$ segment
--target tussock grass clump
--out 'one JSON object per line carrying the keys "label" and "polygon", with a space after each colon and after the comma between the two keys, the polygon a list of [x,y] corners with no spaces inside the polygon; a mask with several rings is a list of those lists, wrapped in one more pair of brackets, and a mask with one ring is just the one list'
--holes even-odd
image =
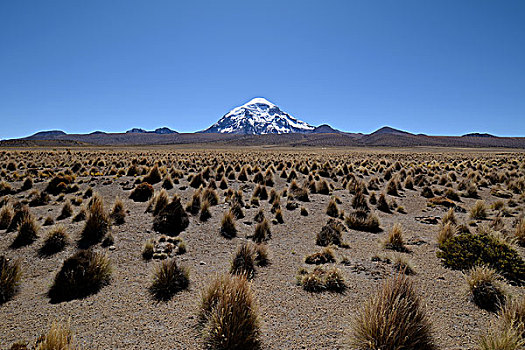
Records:
{"label": "tussock grass clump", "polygon": [[112,270],[110,260],[106,255],[90,250],[82,250],[65,260],[61,268],[55,277],[54,282],[48,293],[52,303],[82,298],[96,293],[104,286],[109,284]]}
{"label": "tussock grass clump", "polygon": [[470,233],[465,233],[459,234],[445,241],[440,247],[440,251],[437,252],[437,257],[441,259],[444,266],[450,268],[458,270],[469,270],[475,266],[482,265],[491,267],[511,282],[521,285],[525,280],[525,263],[516,250],[510,244],[500,237],[488,232],[481,232],[476,234]]}
{"label": "tussock grass clump", "polygon": [[119,198],[117,198],[114,204],[110,214],[110,217],[112,220],[116,225],[120,225],[125,223],[126,213],[126,212],[123,201]]}
{"label": "tussock grass clump", "polygon": [[303,206],[301,206],[300,211],[300,215],[303,216],[308,216],[308,210]]}
{"label": "tussock grass clump", "polygon": [[439,226],[439,230],[436,237],[437,242],[440,246],[450,239],[450,238],[454,237],[456,230],[456,226],[450,222],[447,222],[443,224],[443,223]]}
{"label": "tussock grass clump", "polygon": [[81,237],[83,242],[87,244],[92,244],[100,242],[102,239],[108,232],[110,228],[110,219],[104,208],[103,198],[96,194],[91,200],[86,221],[83,229],[81,233]]}
{"label": "tussock grass clump", "polygon": [[454,209],[452,208],[450,208],[447,213],[443,216],[442,220],[442,224],[445,225],[448,223],[455,225],[457,224],[457,220],[455,216]]}
{"label": "tussock grass clump", "polygon": [[254,257],[254,261],[256,265],[261,267],[266,266],[269,264],[269,258],[268,249],[266,244],[255,244],[254,247],[254,251],[255,255]]}
{"label": "tussock grass clump", "polygon": [[14,248],[16,248],[24,246],[29,245],[35,241],[38,237],[38,232],[40,228],[33,216],[30,214],[23,216],[18,226],[18,233],[13,242],[11,246]]}
{"label": "tussock grass clump", "polygon": [[337,267],[332,267],[327,269],[319,266],[316,266],[313,270],[309,271],[305,269],[300,269],[297,276],[297,284],[302,286],[305,291],[318,293],[317,292],[329,291],[338,292],[344,292],[347,287],[341,271]]}
{"label": "tussock grass clump", "polygon": [[472,208],[470,208],[469,212],[470,218],[480,220],[486,219],[487,215],[485,202],[482,200],[478,200]]}
{"label": "tussock grass clump", "polygon": [[335,261],[335,256],[334,252],[331,248],[327,247],[328,248],[324,248],[320,251],[310,255],[305,258],[305,263],[310,264],[317,264],[315,265],[330,263],[334,263]]}
{"label": "tussock grass clump", "polygon": [[53,195],[57,195],[61,193],[70,192],[71,192],[73,188],[68,185],[71,185],[74,181],[74,177],[69,175],[58,175],[56,176],[50,180],[45,190],[45,192],[46,192]]}
{"label": "tussock grass clump", "polygon": [[256,225],[254,233],[252,237],[252,240],[257,243],[261,243],[271,239],[271,233],[270,226],[268,222],[264,217],[261,222],[260,222]]}
{"label": "tussock grass clump", "polygon": [[333,200],[335,199],[330,199],[330,200],[327,207],[326,212],[327,215],[333,217],[338,217],[339,215],[339,210],[335,201]]}
{"label": "tussock grass clump", "polygon": [[369,208],[364,193],[361,191],[357,191],[353,199],[352,200],[352,207],[357,210],[360,210],[369,211]]}
{"label": "tussock grass clump", "polygon": [[148,212],[152,212],[154,216],[158,215],[162,209],[163,210],[169,203],[169,197],[167,192],[164,188],[161,191],[156,194],[149,200],[147,209],[145,210]]}
{"label": "tussock grass clump", "polygon": [[152,185],[148,183],[142,183],[138,185],[137,185],[130,195],[130,199],[131,199],[136,202],[145,202],[147,201],[152,197],[154,193],[154,189]]}
{"label": "tussock grass clump", "polygon": [[5,303],[11,299],[16,293],[18,289],[20,282],[22,274],[21,270],[20,261],[15,259],[14,261],[7,259],[3,254],[0,258],[0,305]]}
{"label": "tussock grass clump", "polygon": [[416,270],[415,270],[412,262],[408,257],[403,254],[398,252],[398,253],[393,254],[389,259],[391,260],[393,268],[397,271],[406,275],[414,275],[416,274]]}
{"label": "tussock grass clump", "polygon": [[381,349],[431,350],[436,349],[432,335],[431,326],[422,302],[412,282],[405,275],[399,274],[385,282],[378,292],[365,302],[364,306],[354,319],[352,327],[352,332],[350,340],[353,347],[360,349],[374,350]]}
{"label": "tussock grass clump", "polygon": [[360,210],[355,210],[350,213],[346,218],[345,216],[345,221],[348,227],[355,230],[369,232],[381,232],[379,218],[375,214]]}
{"label": "tussock grass clump", "polygon": [[519,244],[522,246],[525,246],[525,220],[524,218],[520,218],[517,223],[516,226],[514,233],[514,236]]}
{"label": "tussock grass clump", "polygon": [[317,233],[316,240],[316,244],[320,246],[338,245],[338,246],[342,244],[342,225],[334,219],[330,219],[327,224],[322,227],[321,231]]}
{"label": "tussock grass clump", "polygon": [[27,205],[23,205],[19,203],[16,203],[14,207],[14,213],[10,223],[7,229],[7,232],[12,232],[18,229],[18,228],[20,224],[26,216],[31,216],[31,214],[29,208]]}
{"label": "tussock grass clump", "polygon": [[5,204],[0,210],[0,230],[7,229],[9,226],[14,215],[14,210],[12,205],[10,204]]}
{"label": "tussock grass clump", "polygon": [[147,183],[152,185],[158,183],[162,180],[162,176],[157,165],[155,165],[143,179],[143,182]]}
{"label": "tussock grass clump", "polygon": [[58,218],[56,219],[61,220],[71,217],[73,213],[73,209],[70,201],[68,199],[64,204],[62,208],[61,213],[58,217]]}
{"label": "tussock grass clump", "polygon": [[202,195],[202,199],[203,201],[207,200],[211,206],[214,206],[218,204],[219,202],[219,197],[216,191],[213,189],[209,187],[208,187],[203,191]]}
{"label": "tussock grass clump", "polygon": [[151,239],[145,242],[142,253],[142,257],[144,260],[148,260],[152,259],[154,252],[155,245],[153,240]]}
{"label": "tussock grass clump", "polygon": [[235,224],[235,220],[233,215],[231,211],[225,213],[221,221],[221,227],[220,231],[221,235],[225,237],[230,239],[236,236],[237,232],[237,230]]}
{"label": "tussock grass clump", "polygon": [[60,225],[55,227],[48,233],[42,246],[39,250],[39,254],[45,256],[49,256],[62,251],[69,242],[69,237],[66,231],[64,226]]}
{"label": "tussock grass clump", "polygon": [[483,350],[522,350],[525,346],[525,298],[522,297],[518,299],[511,299],[507,301],[498,314],[498,319],[489,329],[487,333],[482,335],[478,341],[478,349]]}
{"label": "tussock grass clump", "polygon": [[73,333],[70,327],[70,322],[56,322],[56,321],[52,323],[50,328],[47,333],[40,336],[36,344],[35,350],[72,350],[77,349],[75,342]]}
{"label": "tussock grass clump", "polygon": [[153,281],[149,289],[150,292],[155,299],[166,301],[170,299],[176,293],[185,289],[189,286],[189,272],[188,268],[178,265],[175,259],[168,259],[170,260],[165,260],[155,267]]}
{"label": "tussock grass clump", "polygon": [[189,218],[186,212],[183,208],[179,198],[175,196],[170,203],[166,207],[162,209],[154,219],[153,226],[154,230],[158,232],[163,233],[174,235],[177,235],[188,227],[189,223]]}
{"label": "tussock grass clump", "polygon": [[202,191],[198,190],[193,193],[191,200],[187,203],[186,207],[186,211],[192,214],[192,215],[196,215],[199,211],[201,206],[201,192]]}
{"label": "tussock grass clump", "polygon": [[254,263],[255,256],[255,252],[252,244],[243,243],[237,250],[232,260],[230,269],[230,273],[235,275],[239,275],[243,274],[249,279],[253,278],[255,274],[255,261]]}
{"label": "tussock grass clump", "polygon": [[467,273],[465,277],[468,287],[471,300],[479,307],[486,310],[494,312],[504,305],[506,296],[506,291],[500,277],[495,270],[485,266],[476,266]]}
{"label": "tussock grass clump", "polygon": [[384,248],[402,252],[408,251],[405,245],[405,241],[402,227],[399,223],[395,223],[392,229],[383,243]]}
{"label": "tussock grass clump", "polygon": [[431,187],[430,187],[427,186],[422,189],[421,196],[425,198],[432,198],[434,197],[434,193]]}
{"label": "tussock grass clump", "polygon": [[203,222],[207,221],[211,216],[210,208],[210,204],[207,200],[203,200],[201,204],[200,211],[199,220]]}
{"label": "tussock grass clump", "polygon": [[202,294],[199,313],[199,317],[204,330],[205,338],[206,342],[210,348],[221,350],[240,349],[254,350],[259,348],[260,323],[261,323],[258,306],[249,281],[244,275],[224,275],[216,278]]}

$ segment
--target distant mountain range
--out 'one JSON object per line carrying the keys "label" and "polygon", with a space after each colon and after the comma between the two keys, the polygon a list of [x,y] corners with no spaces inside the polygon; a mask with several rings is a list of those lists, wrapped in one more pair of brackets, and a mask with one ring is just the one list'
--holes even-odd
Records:
{"label": "distant mountain range", "polygon": [[499,137],[485,133],[469,133],[462,136],[430,136],[422,134],[415,134],[385,126],[369,134],[341,132],[324,123],[316,127],[295,118],[264,98],[259,97],[231,110],[207,129],[193,133],[180,133],[167,127],[163,127],[150,131],[139,128],[134,128],[122,133],[108,133],[97,131],[87,134],[68,134],[61,130],[42,131],[25,138],[0,141],[0,146],[16,146],[49,145],[65,146],[88,145],[149,145],[172,144],[199,144],[243,146],[256,146],[267,145],[295,147],[300,146],[329,147],[357,147],[362,146],[407,147],[425,146],[436,147],[492,147],[525,148],[525,137]]}

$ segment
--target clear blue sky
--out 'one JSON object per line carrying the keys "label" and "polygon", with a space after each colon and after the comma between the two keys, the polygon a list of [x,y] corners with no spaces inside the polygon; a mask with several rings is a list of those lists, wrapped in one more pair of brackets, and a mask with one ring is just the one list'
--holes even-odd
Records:
{"label": "clear blue sky", "polygon": [[61,129],[74,134],[98,130],[116,132],[135,127],[151,129],[164,125],[185,133],[205,129],[232,108],[258,96],[267,98],[295,117],[314,125],[326,123],[345,131],[368,132],[387,125],[417,133],[457,135],[473,131],[489,132],[499,135],[525,136],[525,1],[450,0],[274,1],[145,1],[124,0],[56,1],[6,0],[0,2],[0,138],[25,136],[40,130]]}

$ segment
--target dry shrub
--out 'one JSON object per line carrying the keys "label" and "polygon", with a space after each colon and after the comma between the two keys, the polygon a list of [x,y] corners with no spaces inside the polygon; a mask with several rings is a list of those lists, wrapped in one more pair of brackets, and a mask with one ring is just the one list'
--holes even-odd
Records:
{"label": "dry shrub", "polygon": [[53,303],[86,297],[97,292],[104,286],[109,284],[112,270],[109,258],[105,255],[91,250],[82,250],[65,260],[60,270],[55,277],[54,282],[49,291],[48,295]]}
{"label": "dry shrub", "polygon": [[225,213],[221,221],[221,227],[220,231],[221,235],[225,237],[230,239],[236,236],[237,232],[237,229],[236,229],[234,217],[231,211]]}
{"label": "dry shrub", "polygon": [[431,331],[431,324],[427,316],[420,298],[412,282],[405,275],[399,274],[385,282],[380,290],[365,302],[364,306],[354,319],[351,339],[352,347],[369,350],[384,349],[427,350],[436,349]]}
{"label": "dry shrub", "polygon": [[189,284],[189,271],[186,267],[177,265],[175,258],[169,260],[165,260],[155,267],[153,282],[149,289],[150,292],[156,300],[168,301],[174,294],[187,288]]}
{"label": "dry shrub", "polygon": [[447,213],[443,216],[442,220],[442,224],[445,225],[448,223],[455,225],[457,224],[457,220],[455,216],[454,209],[452,208],[450,208]]}
{"label": "dry shrub", "polygon": [[335,256],[334,252],[331,248],[327,247],[316,253],[310,255],[305,258],[305,263],[310,264],[315,264],[317,265],[322,264],[331,263],[335,262]]}
{"label": "dry shrub", "polygon": [[524,218],[520,218],[516,225],[515,231],[514,232],[514,236],[519,244],[522,246],[525,246],[525,220]]}
{"label": "dry shrub", "polygon": [[502,279],[495,270],[484,266],[476,266],[468,272],[465,278],[468,286],[470,297],[475,304],[481,308],[490,311],[497,311],[505,303],[506,293],[507,295]]}
{"label": "dry shrub", "polygon": [[357,191],[353,199],[352,200],[352,207],[357,210],[360,210],[369,211],[369,208],[367,203],[366,198],[363,192],[359,190],[360,191]]}
{"label": "dry shrub", "polygon": [[0,258],[0,305],[3,304],[12,298],[16,293],[18,289],[20,282],[22,273],[21,271],[20,260],[11,261],[2,255]]}
{"label": "dry shrub", "polygon": [[69,175],[58,175],[51,179],[47,186],[45,190],[45,192],[49,193],[53,195],[58,195],[59,193],[72,192],[73,188],[68,185],[71,185],[74,181],[74,177],[73,177]]}
{"label": "dry shrub", "polygon": [[219,202],[219,197],[216,191],[213,189],[209,187],[208,187],[203,191],[202,196],[202,200],[205,201],[207,200],[211,206],[214,206],[218,204]]}
{"label": "dry shrub", "polygon": [[254,249],[255,254],[254,259],[254,261],[256,265],[261,267],[266,266],[269,264],[269,258],[268,249],[266,244],[255,244]]}
{"label": "dry shrub", "polygon": [[59,252],[63,250],[69,241],[69,237],[65,230],[65,226],[60,225],[53,228],[47,235],[44,242],[43,246],[39,250],[39,254],[45,256],[49,256]]}
{"label": "dry shrub", "polygon": [[259,349],[260,319],[259,312],[256,300],[251,288],[251,285],[245,275],[224,275],[215,279],[208,288],[203,291],[200,307],[199,314],[202,325],[204,326],[206,342],[210,348],[221,350],[244,350]]}

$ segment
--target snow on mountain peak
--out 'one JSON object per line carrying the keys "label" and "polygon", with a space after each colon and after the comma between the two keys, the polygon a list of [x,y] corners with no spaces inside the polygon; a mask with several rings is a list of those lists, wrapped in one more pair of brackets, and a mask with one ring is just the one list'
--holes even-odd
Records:
{"label": "snow on mountain peak", "polygon": [[296,119],[284,112],[276,105],[261,97],[257,97],[244,104],[233,109],[222,117],[220,120],[205,131],[211,133],[259,134],[273,134],[296,133],[308,133],[312,131],[314,127],[302,121]]}

